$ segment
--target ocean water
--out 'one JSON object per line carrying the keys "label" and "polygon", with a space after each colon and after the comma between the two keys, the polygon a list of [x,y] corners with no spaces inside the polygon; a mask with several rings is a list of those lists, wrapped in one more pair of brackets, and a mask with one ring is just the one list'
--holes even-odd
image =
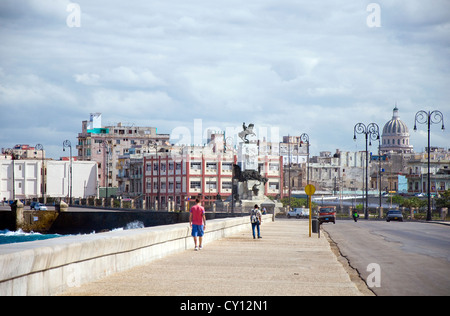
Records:
{"label": "ocean water", "polygon": [[5,244],[25,242],[38,240],[42,240],[46,239],[55,238],[63,236],[64,235],[54,234],[43,234],[31,232],[29,233],[23,232],[23,231],[19,229],[18,231],[0,230],[0,244]]}
{"label": "ocean water", "polygon": [[[60,237],[65,236],[58,234],[44,234],[31,232],[27,233],[19,229],[18,231],[0,230],[0,244],[5,244],[26,242],[30,241],[41,240]],[[126,226],[113,229],[113,231],[118,230],[123,230],[144,228],[144,224],[139,221],[134,221],[127,224]]]}

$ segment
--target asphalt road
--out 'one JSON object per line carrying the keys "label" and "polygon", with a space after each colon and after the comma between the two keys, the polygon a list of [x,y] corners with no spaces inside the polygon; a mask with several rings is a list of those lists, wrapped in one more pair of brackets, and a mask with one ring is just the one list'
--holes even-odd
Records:
{"label": "asphalt road", "polygon": [[393,222],[360,220],[356,223],[349,220],[340,220],[335,224],[327,223],[322,225],[322,229],[326,231],[330,237],[337,245],[342,255],[348,259],[351,266],[357,269],[361,276],[366,282],[374,293],[381,296],[420,295],[450,295],[450,226],[423,222]]}

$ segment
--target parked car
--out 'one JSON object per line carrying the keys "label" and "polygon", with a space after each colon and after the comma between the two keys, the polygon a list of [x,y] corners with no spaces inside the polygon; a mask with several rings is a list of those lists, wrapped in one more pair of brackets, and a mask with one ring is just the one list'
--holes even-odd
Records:
{"label": "parked car", "polygon": [[44,204],[38,203],[34,206],[34,207],[35,210],[39,210],[44,211],[48,210],[46,206]]}
{"label": "parked car", "polygon": [[39,205],[39,202],[31,202],[30,206],[30,210],[36,209],[35,208],[35,207],[38,203]]}
{"label": "parked car", "polygon": [[303,208],[294,208],[293,210],[288,212],[287,217],[288,218],[294,217],[299,218],[304,218],[309,217],[309,209]]}
{"label": "parked car", "polygon": [[327,206],[325,207],[320,207],[319,212],[319,222],[322,223],[329,222],[333,222],[335,225],[336,215],[336,207],[334,206]]}
{"label": "parked car", "polygon": [[388,210],[387,214],[386,215],[386,221],[389,222],[392,220],[395,221],[403,221],[403,216],[400,210]]}

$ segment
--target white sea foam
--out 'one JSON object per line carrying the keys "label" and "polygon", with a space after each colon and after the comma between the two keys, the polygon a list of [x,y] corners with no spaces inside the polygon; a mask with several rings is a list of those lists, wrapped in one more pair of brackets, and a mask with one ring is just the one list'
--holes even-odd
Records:
{"label": "white sea foam", "polygon": [[37,233],[32,231],[28,233],[20,229],[16,231],[2,230],[0,230],[0,244],[7,244],[12,243],[25,242],[39,240],[53,238],[60,237],[63,235],[55,234],[45,234]]}

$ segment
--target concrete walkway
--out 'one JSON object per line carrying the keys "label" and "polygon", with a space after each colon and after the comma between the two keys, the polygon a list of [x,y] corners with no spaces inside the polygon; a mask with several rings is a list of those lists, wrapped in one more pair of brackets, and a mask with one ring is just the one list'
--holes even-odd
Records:
{"label": "concrete walkway", "polygon": [[85,296],[96,295],[107,296],[111,295],[192,296],[198,295],[203,296],[256,296],[345,295],[358,296],[368,292],[359,290],[333,252],[323,233],[319,239],[316,234],[308,235],[308,221],[283,219],[263,224],[261,228],[263,238],[254,240],[251,235],[251,225],[247,231],[206,244],[201,251],[189,250],[154,261],[146,265],[113,275],[98,281],[86,284],[78,288],[74,288],[60,295]]}

